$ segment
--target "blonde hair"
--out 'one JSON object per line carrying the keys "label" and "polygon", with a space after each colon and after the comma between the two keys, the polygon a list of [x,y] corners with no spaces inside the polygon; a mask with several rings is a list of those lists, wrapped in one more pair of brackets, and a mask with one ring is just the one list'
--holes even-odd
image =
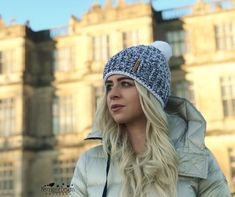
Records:
{"label": "blonde hair", "polygon": [[[134,197],[145,197],[150,190],[150,187],[155,189],[156,193],[163,197],[175,197],[177,192],[176,189],[178,176],[177,169],[177,159],[175,150],[170,142],[168,134],[168,129],[167,116],[157,99],[145,88],[141,85],[135,82],[137,90],[138,90],[142,109],[147,119],[145,148],[144,152],[140,154],[136,154],[133,150],[128,139],[127,132],[125,132],[125,127],[116,123],[111,116],[108,110],[106,102],[106,95],[104,95],[99,104],[96,114],[96,122],[95,120],[96,128],[102,133],[103,139],[103,146],[105,151],[110,153],[112,160],[117,162],[123,179],[121,195],[125,197],[130,195]],[[111,152],[109,148],[109,147],[111,147]]]}

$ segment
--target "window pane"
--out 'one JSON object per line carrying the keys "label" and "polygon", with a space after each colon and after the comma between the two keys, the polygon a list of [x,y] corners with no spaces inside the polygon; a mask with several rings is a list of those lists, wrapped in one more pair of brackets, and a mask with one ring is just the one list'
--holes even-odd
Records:
{"label": "window pane", "polygon": [[54,51],[54,67],[56,71],[63,71],[61,72],[71,71],[73,69],[72,54],[72,49],[70,48],[61,48]]}
{"label": "window pane", "polygon": [[185,36],[185,32],[182,30],[178,30],[180,31],[173,31],[167,32],[166,37],[167,40],[172,47],[173,51],[173,56],[180,56],[184,54],[186,50]]}
{"label": "window pane", "polygon": [[98,61],[103,60],[101,61],[106,61],[110,56],[110,45],[109,36],[107,35],[102,35],[100,36],[96,36],[92,38],[92,46],[93,60]]}
{"label": "window pane", "polygon": [[235,114],[235,98],[233,99],[232,100],[232,112],[234,116]]}
{"label": "window pane", "polygon": [[63,132],[72,132],[76,131],[75,122],[75,109],[73,100],[73,96],[62,96],[58,97],[54,97],[53,102],[53,132],[56,134]]}
{"label": "window pane", "polygon": [[10,49],[10,50],[1,51],[0,54],[0,74],[7,74],[15,72],[17,70],[17,66],[15,65],[16,63],[16,53],[14,49]]}
{"label": "window pane", "polygon": [[228,107],[229,109],[228,104],[227,100],[224,100],[223,103],[224,115],[227,116],[229,115],[229,110]]}
{"label": "window pane", "polygon": [[224,113],[224,116],[234,116],[235,114],[235,96],[234,91],[235,93],[235,77],[227,76],[229,77],[223,77],[220,79],[221,87],[221,94]]}
{"label": "window pane", "polygon": [[1,162],[0,165],[0,194],[4,195],[13,196],[14,192],[14,178],[15,180],[14,173],[14,165],[10,162]]}
{"label": "window pane", "polygon": [[123,48],[126,48],[131,46],[140,44],[140,42],[141,34],[140,36],[141,31],[137,30],[134,30],[132,31],[123,32],[122,34],[123,38],[122,37],[123,41],[122,39],[123,43]]}
{"label": "window pane", "polygon": [[193,83],[188,81],[180,80],[181,81],[176,81],[173,85],[173,94],[176,96],[188,99],[189,101],[195,105],[195,99],[194,88]]}
{"label": "window pane", "polygon": [[63,159],[65,160],[61,160],[54,162],[53,168],[53,174],[54,180],[56,184],[60,183],[64,183],[64,185],[69,185],[73,175],[74,169],[76,164],[74,159]]}
{"label": "window pane", "polygon": [[53,102],[53,111],[52,109],[53,113],[53,133],[58,133],[59,131],[59,101],[58,97],[54,97]]}
{"label": "window pane", "polygon": [[104,93],[103,86],[99,87],[101,86],[97,87],[94,87],[94,91],[93,91],[95,95],[94,94],[95,100],[95,110],[97,106],[101,97]]}
{"label": "window pane", "polygon": [[235,26],[234,23],[223,23],[225,24],[221,24],[215,25],[214,29],[215,33],[216,48],[220,50],[233,49],[235,48],[235,44],[234,39],[235,41],[234,26]]}
{"label": "window pane", "polygon": [[15,130],[15,123],[16,119],[15,110],[15,99],[13,98],[9,98],[5,99],[0,99],[0,135],[3,136],[8,136],[14,134]]}

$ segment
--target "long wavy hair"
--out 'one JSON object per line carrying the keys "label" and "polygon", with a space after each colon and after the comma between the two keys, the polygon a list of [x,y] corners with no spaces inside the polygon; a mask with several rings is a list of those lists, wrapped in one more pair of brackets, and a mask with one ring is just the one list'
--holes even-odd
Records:
{"label": "long wavy hair", "polygon": [[109,112],[106,101],[106,94],[101,98],[96,112],[95,127],[102,133],[104,150],[111,155],[111,162],[117,162],[123,179],[121,192],[120,196],[125,197],[129,196],[136,197],[145,197],[150,192],[155,191],[160,197],[175,197],[177,193],[177,181],[178,177],[176,152],[170,141],[168,134],[168,126],[167,115],[156,98],[145,88],[136,82],[135,83],[138,92],[142,109],[147,119],[145,148],[143,153],[137,154],[133,151],[124,125],[118,124],[115,122]]}

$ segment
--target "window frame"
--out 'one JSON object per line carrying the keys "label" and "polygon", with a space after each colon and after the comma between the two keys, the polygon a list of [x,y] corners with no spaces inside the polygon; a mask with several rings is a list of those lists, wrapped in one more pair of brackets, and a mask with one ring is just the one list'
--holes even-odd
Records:
{"label": "window frame", "polygon": [[110,57],[110,36],[107,34],[104,34],[102,35],[93,36],[92,39],[92,57],[93,61],[107,61]]}
{"label": "window frame", "polygon": [[77,158],[70,158],[62,159],[58,158],[53,160],[53,171],[52,173],[54,182],[57,184],[63,184],[69,185],[73,176],[74,170],[76,166]]}
{"label": "window frame", "polygon": [[122,34],[122,38],[123,48],[125,48],[140,44],[141,42],[141,31],[138,29],[134,30],[128,31],[123,31]]}
{"label": "window frame", "polygon": [[186,53],[187,49],[187,44],[186,42],[188,37],[187,33],[183,30],[171,30],[166,32],[166,39],[168,43],[172,46],[172,52],[174,57],[178,57],[182,56]]}
{"label": "window frame", "polygon": [[216,50],[231,50],[235,49],[235,23],[233,22],[224,22],[226,23],[219,24],[215,24],[214,27],[215,40],[216,46]]}
{"label": "window frame", "polygon": [[223,116],[227,118],[228,117],[234,117],[235,115],[235,76],[224,76],[220,77],[220,85],[221,95],[221,99],[223,110]]}
{"label": "window frame", "polygon": [[70,94],[71,95],[57,95],[53,97],[52,106],[52,131],[54,135],[65,133],[72,133],[77,131],[77,127],[75,119],[76,119],[76,111],[75,105],[74,96]]}
{"label": "window frame", "polygon": [[16,122],[16,98],[12,97],[8,97],[10,98],[0,98],[0,137],[7,137],[13,135],[16,131],[16,126],[15,128]]}
{"label": "window frame", "polygon": [[15,192],[15,169],[14,164],[13,162],[5,161],[4,162],[0,162],[0,193],[5,195],[9,195],[13,196]]}
{"label": "window frame", "polygon": [[54,60],[53,63],[53,70],[57,72],[69,72],[74,70],[73,53],[73,48],[68,46],[69,47],[63,47],[55,49],[53,53]]}
{"label": "window frame", "polygon": [[17,67],[16,62],[18,62],[14,59],[16,59],[16,50],[14,49],[8,49],[6,50],[0,50],[0,75],[11,74],[16,72],[17,71]]}
{"label": "window frame", "polygon": [[[188,100],[195,106],[196,106],[196,101],[195,90],[195,86],[193,82],[194,81],[184,80],[176,80],[178,81],[174,81],[172,85],[173,89],[172,87],[173,92],[172,90],[173,95],[175,95],[175,96],[184,98]],[[179,91],[180,89],[180,93]]]}

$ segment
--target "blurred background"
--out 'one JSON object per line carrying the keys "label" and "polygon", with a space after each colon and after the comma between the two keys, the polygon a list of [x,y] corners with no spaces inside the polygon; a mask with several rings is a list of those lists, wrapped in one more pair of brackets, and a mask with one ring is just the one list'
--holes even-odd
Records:
{"label": "blurred background", "polygon": [[148,44],[156,40],[163,40],[169,42],[173,48],[173,56],[170,61],[170,65],[172,73],[172,94],[189,99],[202,114],[207,121],[206,144],[215,155],[228,181],[231,191],[235,193],[235,0],[187,0],[181,1],[145,0],[135,0],[71,1],[42,1],[32,2],[25,0],[15,4],[0,0],[0,152],[0,197],[23,197],[66,196],[75,165],[81,153],[100,142],[83,140],[91,130],[98,99],[103,94],[102,71],[105,63],[114,54],[124,48],[138,44]]}

